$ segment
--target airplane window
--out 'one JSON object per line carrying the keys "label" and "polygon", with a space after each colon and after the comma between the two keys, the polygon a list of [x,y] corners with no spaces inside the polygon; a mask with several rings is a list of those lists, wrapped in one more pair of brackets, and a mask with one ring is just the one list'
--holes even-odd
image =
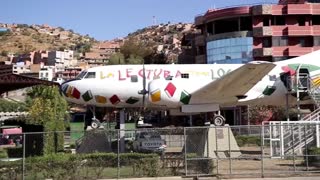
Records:
{"label": "airplane window", "polygon": [[86,78],[95,78],[95,72],[88,72],[85,77]]}
{"label": "airplane window", "polygon": [[86,75],[87,71],[83,71],[75,78],[80,78],[81,79]]}
{"label": "airplane window", "polygon": [[183,74],[181,74],[181,78],[185,78],[188,79],[189,78],[189,74],[187,73]]}
{"label": "airplane window", "polygon": [[132,75],[131,78],[131,82],[138,82],[138,78],[137,75]]}

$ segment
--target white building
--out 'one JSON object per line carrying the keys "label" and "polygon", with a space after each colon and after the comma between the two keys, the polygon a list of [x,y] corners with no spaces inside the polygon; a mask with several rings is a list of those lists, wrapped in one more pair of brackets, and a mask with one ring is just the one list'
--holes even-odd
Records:
{"label": "white building", "polygon": [[41,68],[39,72],[39,79],[50,81],[52,81],[55,76],[55,67],[53,66],[45,66]]}
{"label": "white building", "polygon": [[55,66],[55,72],[59,72],[64,71],[65,67],[68,67],[73,65],[74,63],[74,52],[70,50],[65,50],[63,51],[53,51],[48,53],[48,65],[51,66]]}
{"label": "white building", "polygon": [[13,65],[13,71],[11,71],[15,74],[27,73],[32,72],[29,70],[31,69],[27,67],[24,62],[19,62]]}

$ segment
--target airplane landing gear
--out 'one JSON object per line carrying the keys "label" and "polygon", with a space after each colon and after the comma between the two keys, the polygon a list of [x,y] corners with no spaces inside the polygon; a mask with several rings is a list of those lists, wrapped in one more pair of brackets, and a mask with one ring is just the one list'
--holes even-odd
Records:
{"label": "airplane landing gear", "polygon": [[94,117],[93,116],[92,121],[90,126],[94,129],[99,128],[101,124],[99,120]]}
{"label": "airplane landing gear", "polygon": [[222,115],[214,114],[212,118],[211,119],[211,123],[215,125],[216,126],[224,126],[225,122],[225,119]]}
{"label": "airplane landing gear", "polygon": [[99,128],[101,124],[100,120],[96,118],[96,110],[95,106],[90,106],[88,107],[90,111],[91,111],[93,115],[92,120],[90,126],[94,129],[95,129]]}

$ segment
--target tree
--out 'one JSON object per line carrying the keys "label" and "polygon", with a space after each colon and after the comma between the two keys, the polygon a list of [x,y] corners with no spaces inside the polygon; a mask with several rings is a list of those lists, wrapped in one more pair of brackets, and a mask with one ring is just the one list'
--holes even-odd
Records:
{"label": "tree", "polygon": [[66,111],[67,113],[67,103],[65,99],[61,96],[57,87],[53,86],[47,86],[42,85],[38,86],[34,86],[27,92],[28,96],[27,103],[29,107],[29,119],[26,121],[30,124],[41,125],[44,127],[44,131],[47,132],[44,137],[44,145],[43,154],[48,154],[62,150],[63,150],[64,140],[64,135],[61,133],[56,134],[56,131],[64,131],[67,124],[66,124],[65,120],[67,116]]}
{"label": "tree", "polygon": [[116,53],[112,55],[111,55],[110,59],[108,63],[110,65],[121,64],[125,64],[125,62],[124,55],[121,53]]}
{"label": "tree", "polygon": [[153,50],[153,45],[151,42],[147,41],[142,41],[135,38],[129,38],[128,40],[124,42],[124,43],[120,48],[120,52],[123,54],[126,61],[131,62],[128,60],[131,60],[136,59],[132,62],[136,62],[136,60],[143,59],[148,56],[155,53],[154,48]]}

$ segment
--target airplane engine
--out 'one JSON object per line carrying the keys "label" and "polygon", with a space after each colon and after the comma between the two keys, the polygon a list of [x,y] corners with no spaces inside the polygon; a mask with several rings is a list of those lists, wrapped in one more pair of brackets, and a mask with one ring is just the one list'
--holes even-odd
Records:
{"label": "airplane engine", "polygon": [[153,104],[165,106],[170,107],[178,107],[182,105],[180,104],[189,104],[190,98],[191,100],[191,95],[192,85],[190,85],[190,80],[188,85],[188,80],[182,79],[167,80],[163,79],[158,79],[151,81],[149,84],[149,102],[153,103]]}

